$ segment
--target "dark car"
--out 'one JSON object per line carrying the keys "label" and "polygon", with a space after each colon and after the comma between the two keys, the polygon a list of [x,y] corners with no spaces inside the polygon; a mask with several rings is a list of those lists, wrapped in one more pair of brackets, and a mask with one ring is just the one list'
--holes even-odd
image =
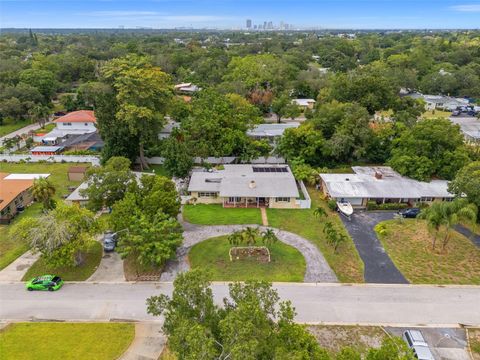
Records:
{"label": "dark car", "polygon": [[406,209],[403,209],[398,212],[402,217],[407,218],[416,218],[418,214],[419,214],[421,210],[418,208],[410,208]]}
{"label": "dark car", "polygon": [[103,248],[105,252],[109,252],[114,251],[117,244],[117,234],[111,231],[107,231],[104,233],[103,242]]}

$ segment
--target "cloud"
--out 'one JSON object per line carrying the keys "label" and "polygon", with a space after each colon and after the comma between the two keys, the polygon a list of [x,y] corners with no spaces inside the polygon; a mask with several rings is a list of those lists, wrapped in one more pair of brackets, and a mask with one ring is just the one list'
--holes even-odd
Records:
{"label": "cloud", "polygon": [[459,5],[451,6],[451,9],[455,10],[453,11],[464,12],[480,12],[480,4],[466,4],[464,5]]}

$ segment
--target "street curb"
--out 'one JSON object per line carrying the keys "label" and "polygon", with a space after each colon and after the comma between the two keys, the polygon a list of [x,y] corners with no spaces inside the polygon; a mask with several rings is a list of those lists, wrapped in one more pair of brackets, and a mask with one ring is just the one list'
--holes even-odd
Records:
{"label": "street curb", "polygon": [[[435,288],[456,289],[454,288],[465,289],[475,289],[480,290],[480,285],[451,285],[423,284],[392,284],[370,283],[306,283],[284,282],[273,282],[272,286],[285,286],[308,287],[355,287],[360,288],[362,287],[369,288]],[[173,281],[107,281],[64,281],[65,284],[111,285],[134,285],[138,284],[159,286],[164,285],[169,285],[173,284]],[[228,285],[236,282],[222,281],[212,281],[210,285]],[[0,285],[5,284],[25,284],[25,281],[0,281]]]}

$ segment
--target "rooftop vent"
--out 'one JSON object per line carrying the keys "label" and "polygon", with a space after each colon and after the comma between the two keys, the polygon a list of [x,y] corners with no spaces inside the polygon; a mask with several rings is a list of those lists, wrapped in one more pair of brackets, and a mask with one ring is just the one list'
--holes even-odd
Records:
{"label": "rooftop vent", "polygon": [[252,189],[256,188],[256,182],[253,180],[249,182],[249,188]]}

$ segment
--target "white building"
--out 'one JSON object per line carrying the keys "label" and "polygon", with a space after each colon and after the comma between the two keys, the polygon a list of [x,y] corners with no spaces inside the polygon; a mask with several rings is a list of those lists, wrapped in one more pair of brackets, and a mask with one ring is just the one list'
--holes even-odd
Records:
{"label": "white building", "polygon": [[314,106],[316,102],[314,99],[294,99],[293,102],[294,103],[298,106],[300,107],[304,110],[309,109],[313,109]]}
{"label": "white building", "polygon": [[321,182],[321,189],[328,198],[333,199],[337,201],[348,202],[354,207],[366,207],[368,201],[374,201],[378,203],[404,203],[412,205],[418,202],[429,202],[441,200],[449,200],[453,199],[454,195],[448,192],[448,181],[440,180],[434,180],[428,183],[419,181],[402,176],[389,167],[385,166],[380,166],[376,167],[352,167],[354,174],[320,174]]}
{"label": "white building", "polygon": [[69,136],[74,136],[83,135],[89,133],[93,133],[97,131],[96,124],[96,118],[93,110],[79,110],[67,114],[54,120],[56,127],[50,132],[33,140],[49,145],[58,145]]}
{"label": "white building", "polygon": [[278,124],[278,123],[274,124],[270,123],[266,124],[260,124],[255,126],[250,130],[247,131],[247,135],[256,139],[266,139],[272,142],[277,138],[281,137],[286,130],[292,128],[298,128],[301,123],[295,122],[288,123],[282,123]]}

